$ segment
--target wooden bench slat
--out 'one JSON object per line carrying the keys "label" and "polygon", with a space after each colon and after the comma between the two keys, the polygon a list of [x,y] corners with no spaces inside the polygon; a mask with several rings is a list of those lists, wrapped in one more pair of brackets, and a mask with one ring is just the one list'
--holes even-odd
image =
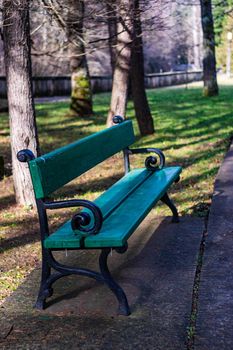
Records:
{"label": "wooden bench slat", "polygon": [[161,170],[153,173],[153,176],[149,177],[144,183],[123,202],[121,206],[116,209],[106,221],[105,220],[100,232],[96,235],[92,235],[85,238],[85,247],[88,248],[113,247],[119,247],[124,245],[130,236],[153,207],[156,203],[163,195],[181,172],[181,167],[172,167],[170,168],[164,168]]}
{"label": "wooden bench slat", "polygon": [[[95,202],[100,208],[104,218],[106,218],[122,201],[125,197],[150,176],[153,174],[146,169],[142,169],[137,169],[133,170],[129,173],[120,179],[117,183],[113,184],[110,188],[98,197]],[[49,236],[44,242],[44,246],[47,248],[80,248],[80,243],[81,235],[74,234],[71,228],[70,220],[62,225],[57,231]],[[83,211],[89,212],[84,209]]]}
{"label": "wooden bench slat", "polygon": [[48,238],[45,239],[43,243],[45,248],[61,249],[66,248],[64,249],[75,248],[80,248],[81,246],[81,240],[82,240],[81,236],[77,235],[74,234],[71,227],[70,221],[69,221],[64,224],[57,230],[55,234],[51,234]]}
{"label": "wooden bench slat", "polygon": [[104,219],[110,215],[132,192],[152,175],[152,173],[146,169],[137,169],[133,170],[126,175],[113,185],[106,191],[101,195],[94,201],[96,205],[100,208],[103,215]]}
{"label": "wooden bench slat", "polygon": [[64,185],[106,159],[134,143],[135,139],[131,121],[125,121],[125,122],[84,138],[72,144],[65,146],[29,162],[29,166],[36,198],[38,199],[46,197],[53,192]]}
{"label": "wooden bench slat", "polygon": [[[123,253],[128,249],[127,241],[141,222],[160,199],[169,207],[173,215],[172,222],[178,222],[178,211],[166,193],[174,181],[179,180],[179,175],[182,171],[181,167],[165,167],[165,157],[161,151],[154,148],[132,149],[128,147],[135,142],[135,138],[131,121],[124,121],[118,116],[114,120],[122,123],[94,134],[35,159],[31,151],[25,149],[18,152],[17,157],[19,161],[28,163],[37,204],[41,232],[42,254],[42,266],[41,283],[35,307],[41,310],[46,307],[46,299],[52,296],[53,292],[52,286],[57,279],[72,274],[86,276],[105,283],[115,295],[119,304],[118,312],[123,315],[130,315],[130,310],[125,292],[113,278],[109,272],[107,260],[112,248],[123,248],[115,250],[119,253]],[[94,202],[77,200],[48,201],[47,197],[55,191],[103,161],[124,149],[124,165],[126,173],[130,167],[130,154],[155,153],[156,157],[148,156],[145,162],[146,168],[132,170],[124,176],[116,183],[99,196]],[[99,264],[99,273],[84,267],[69,266],[60,263],[53,254],[52,250],[60,249],[100,249]],[[76,207],[76,215],[47,237],[45,233],[50,232],[47,214],[47,210],[66,208],[71,206]],[[157,155],[160,159],[159,167],[156,160]],[[84,231],[73,230],[72,226]],[[79,227],[85,223],[89,226]],[[91,216],[84,215],[87,211]],[[90,234],[97,231],[96,235]],[[78,204],[82,208],[77,208]]]}
{"label": "wooden bench slat", "polygon": [[[96,235],[92,235],[85,238],[84,245],[86,248],[119,247],[125,244],[131,234],[155,204],[166,191],[174,180],[178,177],[181,172],[181,167],[169,167],[155,172],[151,172],[145,169],[137,169],[129,173],[98,198],[96,199],[95,203],[98,204],[105,216],[111,214],[104,222],[100,232]],[[80,248],[80,236],[74,234],[71,228],[70,220],[44,241],[45,248]],[[122,203],[123,194],[125,199]]]}

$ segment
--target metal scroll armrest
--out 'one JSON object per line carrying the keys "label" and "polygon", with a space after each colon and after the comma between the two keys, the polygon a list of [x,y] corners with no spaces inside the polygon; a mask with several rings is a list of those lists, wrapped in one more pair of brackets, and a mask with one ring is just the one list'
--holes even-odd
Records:
{"label": "metal scroll armrest", "polygon": [[[145,159],[145,165],[148,170],[150,170],[154,171],[160,169],[162,169],[165,165],[165,156],[161,150],[156,148],[138,148],[136,149],[128,149],[126,150],[127,154],[131,155],[132,154],[138,154],[155,153],[156,156],[150,156]],[[159,165],[158,163],[158,159],[156,158],[159,158]]]}
{"label": "metal scroll armrest", "polygon": [[82,211],[76,214],[74,214],[71,220],[71,226],[74,232],[79,231],[83,232],[85,234],[97,234],[100,230],[102,226],[103,220],[103,216],[101,211],[99,207],[91,201],[78,199],[61,201],[51,202],[44,202],[45,209],[59,209],[73,207],[81,207],[86,208],[90,210],[94,218],[94,222],[92,226],[88,227],[92,220],[91,216],[88,212]]}

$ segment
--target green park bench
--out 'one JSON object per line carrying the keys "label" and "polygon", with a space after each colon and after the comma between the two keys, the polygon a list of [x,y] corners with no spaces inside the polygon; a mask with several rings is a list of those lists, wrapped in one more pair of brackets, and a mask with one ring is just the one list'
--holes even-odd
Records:
{"label": "green park bench", "polygon": [[[173,214],[172,222],[178,222],[179,218],[176,208],[168,196],[167,192],[173,182],[178,182],[181,170],[179,166],[166,167],[164,154],[157,148],[128,148],[134,143],[135,138],[131,121],[115,116],[113,120],[115,124],[110,128],[86,137],[73,143],[36,158],[30,150],[20,150],[17,155],[19,161],[28,162],[36,200],[40,225],[42,248],[42,275],[40,288],[35,308],[44,309],[46,305],[46,299],[53,294],[52,284],[61,277],[74,274],[90,277],[107,285],[115,295],[119,303],[119,314],[130,315],[130,310],[126,296],[122,288],[115,282],[108,269],[107,260],[109,254],[113,248],[119,253],[123,253],[128,249],[127,241],[132,234],[149,212],[159,200],[167,204]],[[82,174],[113,155],[123,150],[125,171],[125,175],[102,194],[93,202],[87,200],[75,199],[57,201],[49,199],[52,193]],[[53,257],[53,251],[70,249],[84,250],[97,249],[101,250],[99,260],[100,273],[88,269],[63,265]],[[79,209],[68,222],[66,222],[54,232],[50,233],[47,216],[47,210],[53,210],[70,207],[79,207]],[[144,168],[130,170],[130,154],[148,153]]]}

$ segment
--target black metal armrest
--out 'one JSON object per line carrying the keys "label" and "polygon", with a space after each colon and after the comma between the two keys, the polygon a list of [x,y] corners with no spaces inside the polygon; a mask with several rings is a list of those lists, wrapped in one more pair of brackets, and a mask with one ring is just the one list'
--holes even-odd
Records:
{"label": "black metal armrest", "polygon": [[165,165],[165,156],[161,150],[156,148],[139,148],[135,149],[127,149],[127,153],[130,155],[132,154],[136,154],[155,153],[159,158],[159,164],[157,164],[157,158],[154,156],[150,156],[145,159],[145,165],[148,170],[150,170],[154,171],[160,169],[162,169]]}
{"label": "black metal armrest", "polygon": [[97,234],[100,230],[102,226],[103,220],[103,216],[101,211],[99,207],[91,201],[78,199],[61,201],[51,202],[44,202],[45,209],[59,209],[73,207],[83,207],[89,209],[92,213],[94,218],[94,222],[92,227],[87,227],[91,222],[91,215],[86,212],[80,212],[74,215],[71,220],[71,226],[74,232],[79,231],[90,234]]}

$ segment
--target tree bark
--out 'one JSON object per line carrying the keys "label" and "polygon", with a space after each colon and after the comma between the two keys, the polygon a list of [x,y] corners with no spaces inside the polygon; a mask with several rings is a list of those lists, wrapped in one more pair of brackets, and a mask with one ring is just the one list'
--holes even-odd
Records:
{"label": "tree bark", "polygon": [[144,62],[143,47],[142,34],[140,13],[139,0],[135,0],[134,30],[134,39],[132,48],[131,67],[131,85],[132,95],[134,106],[136,116],[139,127],[140,132],[141,136],[155,133],[154,132],[154,126],[152,117],[146,94],[145,88],[144,77]]}
{"label": "tree bark", "polygon": [[201,8],[201,15],[203,34],[203,64],[204,84],[204,88],[203,92],[205,96],[213,96],[218,95],[218,88],[216,72],[215,44],[214,31],[211,0],[200,0]]}
{"label": "tree bark", "polygon": [[118,21],[117,30],[118,34],[117,38],[116,55],[116,63],[113,78],[112,92],[111,99],[110,109],[108,115],[107,122],[107,126],[111,126],[113,124],[112,121],[113,116],[118,115],[124,117],[126,109],[128,83],[130,67],[131,53],[132,38],[133,28],[133,14],[134,0],[118,0]]}
{"label": "tree bark", "polygon": [[114,72],[116,61],[116,54],[117,34],[117,19],[116,6],[116,2],[115,0],[111,0],[111,2],[107,1],[106,5],[107,13],[107,20],[109,37],[108,39],[110,58],[112,70],[112,75]]}
{"label": "tree bark", "polygon": [[201,67],[201,37],[200,33],[201,29],[200,17],[201,19],[200,12],[200,4],[193,4],[192,7],[192,24],[193,44],[193,56],[195,69],[198,69],[198,71]]}
{"label": "tree bark", "polygon": [[65,31],[68,43],[68,51],[70,63],[71,81],[71,101],[70,108],[79,116],[87,116],[93,114],[92,97],[91,83],[85,50],[85,44],[83,32],[83,24],[85,8],[84,4],[84,0],[60,0],[56,1],[50,0],[42,0],[43,3],[47,10],[55,19],[60,27]]}
{"label": "tree bark", "polygon": [[3,0],[3,31],[7,85],[8,100],[10,120],[11,148],[12,152],[12,164],[14,185],[17,203],[25,205],[32,205],[34,202],[34,195],[29,172],[27,165],[18,161],[16,157],[18,151],[22,149],[29,149],[37,156],[39,148],[34,105],[32,93],[31,65],[30,52],[30,39],[29,16],[29,0],[12,1],[10,0]]}
{"label": "tree bark", "polygon": [[70,107],[77,115],[81,116],[85,116],[93,114],[92,95],[91,85],[90,78],[83,39],[83,28],[84,6],[84,2],[81,0],[68,0],[68,10],[66,22],[67,30],[67,37],[69,44],[70,69],[71,71],[71,84],[72,88],[71,97],[71,103]]}

